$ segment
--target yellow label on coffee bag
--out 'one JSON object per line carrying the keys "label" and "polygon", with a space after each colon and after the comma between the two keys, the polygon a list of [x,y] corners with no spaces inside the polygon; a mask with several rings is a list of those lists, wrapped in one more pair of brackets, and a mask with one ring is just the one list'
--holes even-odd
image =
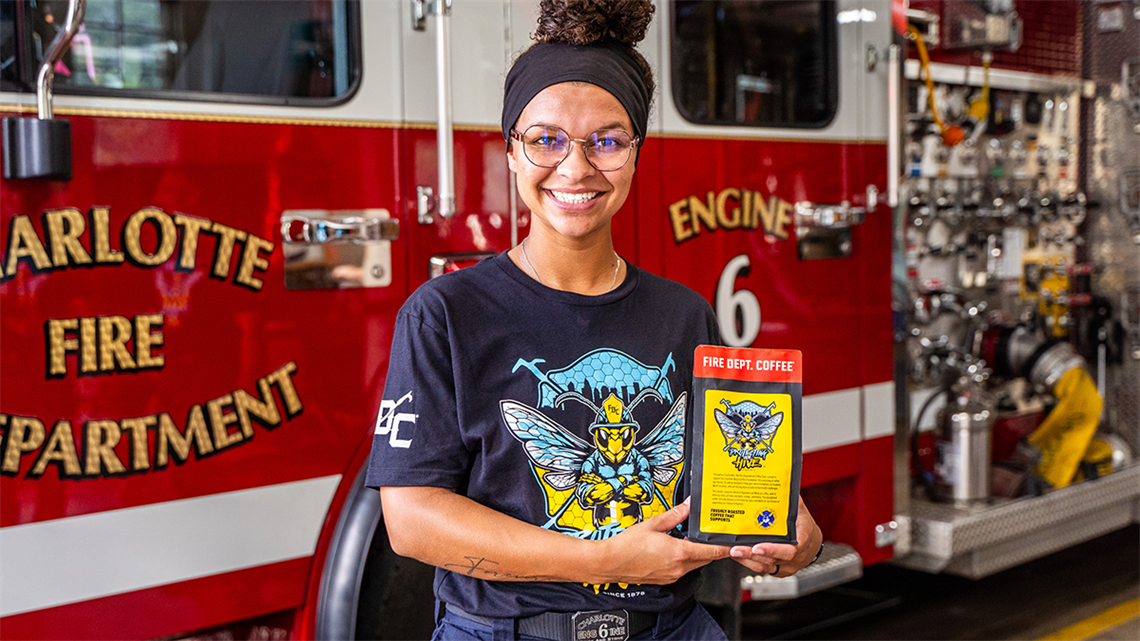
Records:
{"label": "yellow label on coffee bag", "polygon": [[793,464],[792,431],[792,400],[790,394],[762,394],[708,389],[705,393],[702,493],[700,529],[704,532],[738,535],[786,535],[789,504],[787,481],[791,476]]}

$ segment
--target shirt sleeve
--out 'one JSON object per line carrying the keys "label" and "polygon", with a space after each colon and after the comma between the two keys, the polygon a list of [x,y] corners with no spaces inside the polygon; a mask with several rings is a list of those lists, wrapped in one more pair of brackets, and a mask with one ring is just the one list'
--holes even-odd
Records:
{"label": "shirt sleeve", "polygon": [[462,441],[459,426],[451,348],[447,332],[426,321],[419,314],[404,307],[397,317],[384,393],[375,423],[372,449],[365,484],[370,487],[395,486],[428,486],[458,489],[468,474],[470,455]]}

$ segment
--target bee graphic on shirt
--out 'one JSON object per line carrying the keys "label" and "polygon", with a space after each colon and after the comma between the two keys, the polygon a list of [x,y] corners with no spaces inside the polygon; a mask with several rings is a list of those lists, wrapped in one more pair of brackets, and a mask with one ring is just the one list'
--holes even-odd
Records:
{"label": "bee graphic on shirt", "polygon": [[714,416],[726,441],[724,449],[737,469],[762,467],[767,455],[773,452],[772,441],[784,417],[782,412],[773,412],[776,407],[775,402],[766,406],[747,400],[731,405],[727,399],[721,399],[725,411],[714,409]]}
{"label": "bee graphic on shirt", "polygon": [[[632,413],[641,404],[650,399],[665,404],[673,398],[665,375],[672,364],[671,358],[662,368],[649,368],[621,352],[603,349],[587,354],[565,369],[543,373],[535,367],[540,361],[519,361],[514,368],[525,367],[539,377],[540,407],[562,408],[569,400],[583,404],[596,415],[587,428],[591,441],[579,437],[536,408],[511,399],[500,402],[502,416],[511,434],[521,443],[546,498],[547,522],[542,526],[584,538],[603,539],[673,506],[673,496],[683,463],[686,398],[682,393],[656,427],[646,435]],[[600,404],[590,399],[604,396]]]}

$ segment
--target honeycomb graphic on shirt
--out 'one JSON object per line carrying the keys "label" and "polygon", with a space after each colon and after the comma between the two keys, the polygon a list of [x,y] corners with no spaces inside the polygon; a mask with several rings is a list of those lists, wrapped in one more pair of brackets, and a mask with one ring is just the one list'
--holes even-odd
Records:
{"label": "honeycomb graphic on shirt", "polygon": [[[666,375],[675,368],[671,353],[660,367],[648,366],[618,350],[605,348],[591,351],[562,368],[544,371],[538,367],[546,361],[519,359],[511,372],[527,369],[538,381],[536,406],[515,400],[501,400],[501,413],[510,432],[522,445],[544,496],[547,520],[542,527],[585,539],[604,539],[672,507],[683,467],[686,396],[683,392],[675,400]],[[595,414],[595,420],[586,427],[590,440],[580,438],[542,410],[555,413],[570,402],[583,404]],[[636,409],[647,401],[671,406],[665,416],[652,430],[645,432],[636,417]]]}

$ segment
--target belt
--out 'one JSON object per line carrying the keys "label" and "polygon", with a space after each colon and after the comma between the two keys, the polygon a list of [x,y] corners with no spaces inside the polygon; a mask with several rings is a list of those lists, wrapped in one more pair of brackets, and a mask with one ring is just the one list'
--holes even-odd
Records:
{"label": "belt", "polygon": [[[660,613],[620,610],[608,611],[551,612],[515,619],[518,634],[558,641],[619,641],[636,635],[656,625],[659,619]],[[443,604],[445,613],[450,613],[469,621],[492,627],[496,619],[469,613],[451,604]],[[695,605],[695,600],[675,610],[674,625]]]}

